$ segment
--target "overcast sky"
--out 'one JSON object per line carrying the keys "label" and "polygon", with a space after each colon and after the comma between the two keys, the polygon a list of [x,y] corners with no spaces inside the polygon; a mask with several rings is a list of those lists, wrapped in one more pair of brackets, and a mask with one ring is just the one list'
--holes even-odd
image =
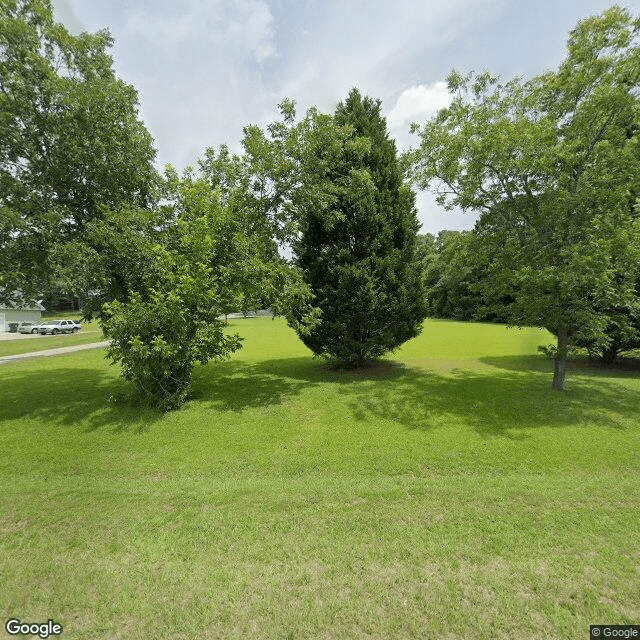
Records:
{"label": "overcast sky", "polygon": [[[567,33],[581,18],[603,12],[613,1],[583,0],[340,0],[54,0],[57,18],[74,32],[108,28],[116,40],[112,53],[116,74],[139,91],[140,115],[156,142],[158,168],[169,162],[179,169],[194,163],[207,147],[225,143],[237,151],[245,124],[265,125],[277,117],[277,105],[285,96],[295,100],[300,114],[312,104],[329,113],[354,85],[363,93],[381,99],[390,131],[401,150],[416,142],[408,131],[411,121],[424,121],[448,102],[443,81],[453,67],[461,71],[487,69],[506,78],[533,75],[556,67],[563,58]],[[428,194],[418,195],[418,208],[423,232],[473,227],[474,215],[442,211]],[[621,3],[638,14],[640,0]]]}

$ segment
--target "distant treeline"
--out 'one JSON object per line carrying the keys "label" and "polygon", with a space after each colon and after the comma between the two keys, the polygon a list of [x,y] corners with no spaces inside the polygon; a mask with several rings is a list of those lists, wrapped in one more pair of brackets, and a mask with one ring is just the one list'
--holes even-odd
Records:
{"label": "distant treeline", "polygon": [[[512,322],[517,311],[514,306],[517,299],[517,281],[498,284],[497,279],[491,268],[491,256],[483,245],[481,236],[474,231],[460,231],[444,230],[435,235],[430,233],[418,235],[418,251],[423,267],[423,279],[429,317],[455,320],[504,323]],[[605,331],[610,341],[603,345],[588,339],[575,340],[575,346],[587,349],[590,355],[609,363],[625,352],[640,349],[640,319],[634,309],[624,306],[605,308],[608,320]],[[636,296],[640,302],[640,265],[636,274],[626,274],[636,280]]]}
{"label": "distant treeline", "polygon": [[418,235],[418,250],[423,266],[424,281],[429,315],[433,317],[467,321],[497,322],[504,323],[508,322],[508,307],[514,300],[512,296],[489,291],[486,285],[489,277],[489,266],[486,259],[480,253],[471,231],[447,231],[439,231],[437,236],[430,233]]}

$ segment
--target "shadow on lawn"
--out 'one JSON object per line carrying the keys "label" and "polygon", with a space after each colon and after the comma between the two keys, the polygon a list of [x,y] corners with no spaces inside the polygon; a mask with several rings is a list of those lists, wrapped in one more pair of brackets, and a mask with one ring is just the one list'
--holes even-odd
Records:
{"label": "shadow on lawn", "polygon": [[126,384],[104,371],[90,368],[57,368],[53,370],[12,371],[0,386],[0,421],[25,418],[41,421],[47,421],[54,425],[71,426],[84,425],[84,431],[88,432],[107,427],[115,433],[132,432],[143,433],[162,416],[158,412],[121,404],[114,405],[109,402],[110,396],[124,389]]}
{"label": "shadow on lawn", "polygon": [[[211,397],[216,408],[239,411],[244,408],[282,402],[285,397],[299,394],[302,389],[319,383],[340,384],[340,392],[354,418],[361,421],[381,419],[392,420],[412,429],[432,429],[447,422],[447,418],[467,424],[484,437],[500,436],[512,439],[526,439],[526,430],[547,426],[560,427],[594,424],[613,429],[625,429],[625,420],[637,412],[637,394],[617,384],[576,374],[569,377],[567,392],[559,393],[550,388],[549,363],[543,359],[533,358],[541,364],[540,371],[531,371],[531,358],[522,359],[522,368],[511,374],[505,368],[479,372],[455,369],[445,374],[407,366],[395,362],[389,363],[385,371],[353,372],[335,371],[310,358],[292,358],[249,364],[222,365],[218,374],[200,382],[202,398]],[[514,363],[518,358],[506,358],[507,363]]]}
{"label": "shadow on lawn", "polygon": [[546,426],[559,427],[593,424],[615,429],[625,429],[625,418],[634,415],[637,405],[637,395],[630,390],[604,381],[574,380],[566,392],[560,393],[551,389],[549,376],[533,373],[506,375],[500,372],[480,373],[457,371],[444,375],[418,370],[408,369],[395,377],[392,384],[375,386],[362,393],[356,391],[349,405],[355,418],[362,420],[380,418],[397,421],[409,428],[430,429],[447,422],[447,418],[470,425],[483,437],[501,436],[513,439],[525,439],[527,430]]}
{"label": "shadow on lawn", "polygon": [[282,403],[285,398],[297,395],[305,388],[317,383],[313,379],[313,370],[315,363],[308,358],[293,358],[255,363],[231,360],[227,362],[210,364],[204,367],[199,367],[194,370],[190,399],[210,404],[211,409],[218,411],[231,411],[238,412],[248,409]]}
{"label": "shadow on lawn", "polygon": [[[637,376],[640,372],[640,359],[634,358],[623,358],[613,364],[608,364],[592,360],[587,357],[577,357],[568,361],[567,368],[567,386],[569,387],[574,379],[579,379],[583,377],[627,377],[631,375]],[[553,361],[545,356],[538,355],[536,356],[515,356],[483,357],[478,360],[484,363],[504,370],[525,372],[532,371],[553,372]]]}
{"label": "shadow on lawn", "polygon": [[[86,368],[57,368],[45,370],[14,371],[0,383],[0,421],[26,418],[55,425],[70,426],[83,425],[85,433],[108,427],[114,433],[134,432],[143,433],[164,416],[160,412],[127,402],[110,403],[109,397],[124,395],[132,388],[130,384],[114,376],[110,369],[105,370]],[[255,364],[238,361],[229,361],[195,368],[190,399],[208,405],[213,411],[230,411],[239,412],[246,409],[281,403],[284,398],[296,395],[304,388],[314,383],[307,379],[316,365],[308,357]]]}
{"label": "shadow on lawn", "polygon": [[[339,385],[339,395],[355,419],[365,421],[382,419],[395,421],[410,429],[432,429],[453,420],[469,425],[484,437],[499,436],[515,439],[526,438],[526,430],[546,426],[575,426],[588,423],[623,430],[627,420],[637,413],[637,392],[603,378],[602,372],[595,380],[592,372],[569,372],[567,392],[557,393],[550,388],[549,361],[535,357],[482,358],[493,368],[479,372],[457,369],[442,373],[389,361],[364,371],[340,371],[308,356],[251,363],[242,361],[215,363],[194,369],[192,400],[215,411],[240,411],[278,404],[318,384]],[[84,368],[65,368],[56,370],[13,372],[0,386],[0,421],[27,417],[64,426],[84,425],[85,433],[107,427],[115,433],[145,432],[162,417],[160,413],[137,406],[108,403],[109,397],[129,387],[107,370]]]}

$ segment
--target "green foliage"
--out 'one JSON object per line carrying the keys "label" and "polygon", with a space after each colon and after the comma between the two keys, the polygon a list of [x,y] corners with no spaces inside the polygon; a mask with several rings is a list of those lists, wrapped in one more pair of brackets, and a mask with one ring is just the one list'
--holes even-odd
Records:
{"label": "green foliage", "polygon": [[[623,353],[640,348],[640,312],[636,304],[632,307],[609,307],[602,310],[606,315],[608,324],[603,328],[602,335],[590,338],[584,338],[578,337],[575,341],[576,346],[582,347],[588,350],[591,357],[597,358],[606,363],[612,363]],[[636,274],[636,298],[640,300],[640,275]]]}
{"label": "green foliage", "polygon": [[420,236],[422,251],[421,255],[429,316],[434,317],[467,320],[506,322],[508,305],[513,302],[513,297],[507,294],[496,297],[492,296],[494,292],[486,286],[489,262],[473,232],[463,231],[441,231],[437,237],[430,234]]}
{"label": "green foliage", "polygon": [[108,350],[108,357],[113,361],[121,364],[123,377],[134,383],[138,398],[163,411],[179,408],[186,399],[194,365],[224,358],[241,346],[238,336],[227,336],[224,331],[224,323],[216,318],[216,308],[212,303],[211,293],[207,286],[210,273],[202,267],[198,273],[180,271],[168,279],[165,287],[150,292],[146,300],[134,292],[127,304],[116,301],[104,305],[102,325],[104,333],[113,341]]}
{"label": "green foliage", "polygon": [[102,217],[104,207],[144,206],[155,197],[156,173],[152,165],[155,154],[150,136],[138,118],[136,90],[115,76],[108,50],[114,42],[107,31],[74,36],[54,20],[50,0],[3,0],[0,5],[0,195],[0,291],[10,292],[20,288],[29,298],[59,279],[66,287],[75,288],[75,278],[82,275],[82,260],[77,264],[69,261],[69,250],[60,247],[69,242],[83,242],[85,224]]}
{"label": "green foliage", "polygon": [[638,130],[640,71],[640,21],[616,7],[578,24],[569,37],[568,56],[556,72],[548,72],[526,83],[518,79],[503,84],[488,74],[463,76],[453,71],[448,84],[454,96],[452,104],[420,129],[421,147],[408,155],[413,179],[418,185],[435,189],[441,204],[482,211],[476,231],[491,259],[487,283],[498,296],[513,291],[516,300],[509,307],[509,320],[516,324],[532,324],[549,328],[558,336],[557,359],[559,367],[554,378],[554,388],[563,389],[567,349],[572,342],[591,341],[605,345],[613,309],[629,309],[628,319],[632,318],[640,306],[634,277],[640,249],[640,223],[632,205],[640,174],[640,140]]}
{"label": "green foliage", "polygon": [[235,231],[225,259],[227,278],[226,291],[231,294],[226,311],[245,311],[268,307],[277,315],[287,316],[293,326],[302,333],[308,332],[318,321],[319,311],[310,305],[310,287],[304,280],[301,270],[280,256],[279,247],[287,248],[296,234],[297,224],[294,212],[301,201],[311,199],[300,178],[301,167],[313,152],[309,145],[300,143],[316,128],[316,112],[312,109],[303,122],[293,126],[295,112],[293,102],[285,100],[280,106],[284,121],[271,124],[266,133],[256,126],[246,126],[243,142],[244,153],[231,155],[224,144],[217,152],[213,148],[206,149],[205,158],[199,161],[201,179],[210,189],[218,192],[225,208],[234,219]]}
{"label": "green foliage", "polygon": [[313,295],[310,304],[320,321],[310,330],[298,333],[302,340],[315,354],[335,359],[349,367],[361,366],[366,360],[377,358],[418,334],[426,314],[419,262],[416,256],[416,234],[418,229],[413,194],[403,182],[397,165],[395,143],[388,139],[385,120],[380,113],[380,102],[362,96],[354,88],[345,102],[338,106],[332,119],[313,112],[307,114],[306,122],[314,122],[315,126],[301,129],[304,136],[299,160],[301,187],[294,197],[298,235],[293,244],[296,265],[302,270]]}
{"label": "green foliage", "polygon": [[88,233],[95,251],[93,258],[94,271],[102,277],[101,293],[87,307],[86,316],[98,315],[106,337],[113,340],[108,357],[121,364],[123,376],[133,383],[138,396],[147,403],[165,410],[179,407],[187,396],[193,369],[196,364],[225,358],[241,346],[238,337],[226,335],[221,317],[251,300],[269,300],[277,314],[308,298],[308,287],[302,282],[299,272],[290,268],[278,255],[273,238],[262,228],[250,225],[252,218],[229,197],[223,206],[220,201],[220,189],[212,189],[205,179],[187,171],[181,180],[170,172],[167,176],[166,204],[154,211],[122,209],[106,213],[105,218],[88,224]]}
{"label": "green foliage", "polygon": [[289,253],[300,235],[301,211],[316,208],[328,211],[333,201],[332,186],[328,168],[332,158],[339,156],[349,134],[343,127],[334,126],[330,117],[311,108],[298,123],[295,119],[295,106],[289,99],[279,105],[283,120],[272,123],[264,131],[255,125],[245,127],[242,154],[231,155],[224,144],[218,151],[209,148],[200,163],[201,174],[211,189],[218,189],[222,200],[252,239],[247,242],[244,265],[250,266],[252,260],[257,259],[263,278],[258,277],[256,270],[242,266],[234,270],[237,296],[233,304],[234,310],[251,308],[258,300],[269,305],[276,314],[284,315],[300,335],[307,335],[319,324],[321,310],[312,304],[310,287],[299,268],[278,257],[278,246]]}
{"label": "green foliage", "polygon": [[103,253],[116,259],[124,255],[120,242],[124,241],[132,249],[121,273],[124,291],[110,290],[110,295],[119,294],[118,299],[104,304],[98,312],[105,336],[113,340],[108,352],[112,361],[121,363],[123,376],[133,382],[139,396],[150,404],[165,410],[178,408],[186,398],[194,364],[225,358],[240,347],[239,338],[224,334],[224,323],[217,318],[228,308],[230,298],[228,253],[235,234],[234,221],[220,204],[216,193],[211,191],[204,183],[187,178],[180,185],[181,207],[174,224],[158,234],[157,242],[135,224],[141,220],[148,221],[148,212],[121,217],[122,229],[106,229],[101,224],[97,231],[109,233],[102,240],[114,243]]}
{"label": "green foliage", "polygon": [[171,214],[166,210],[135,209],[130,207],[122,207],[114,210],[105,210],[102,217],[87,223],[84,234],[87,243],[68,243],[63,247],[69,251],[69,262],[77,267],[83,264],[82,278],[75,281],[85,290],[94,292],[85,302],[84,313],[87,319],[100,315],[102,304],[116,300],[125,303],[129,301],[131,292],[141,292],[151,289],[163,276],[163,266],[157,255],[157,247],[166,244],[167,219]]}

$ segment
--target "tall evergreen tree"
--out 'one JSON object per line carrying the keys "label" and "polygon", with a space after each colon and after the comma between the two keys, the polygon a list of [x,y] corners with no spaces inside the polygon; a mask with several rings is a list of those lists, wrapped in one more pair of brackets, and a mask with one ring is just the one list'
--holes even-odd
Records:
{"label": "tall evergreen tree", "polygon": [[[296,260],[313,292],[312,305],[321,310],[321,322],[310,331],[299,332],[301,339],[315,354],[336,359],[346,366],[359,367],[367,360],[379,357],[419,334],[426,312],[420,265],[416,255],[416,237],[419,226],[416,215],[414,194],[403,182],[397,159],[395,142],[388,137],[385,120],[380,113],[380,101],[364,97],[354,88],[346,100],[338,105],[332,123],[343,131],[342,144],[331,147],[319,162],[321,176],[314,176],[325,195],[300,211],[300,236],[294,247]],[[318,200],[325,202],[327,206],[317,206]]]}

